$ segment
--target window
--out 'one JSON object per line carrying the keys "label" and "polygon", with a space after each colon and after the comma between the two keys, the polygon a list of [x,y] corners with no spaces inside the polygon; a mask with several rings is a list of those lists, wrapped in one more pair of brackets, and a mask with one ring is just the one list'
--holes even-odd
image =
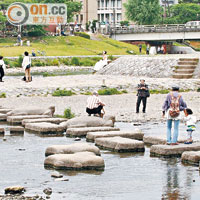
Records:
{"label": "window", "polygon": [[117,20],[118,22],[121,21],[121,13],[117,13]]}
{"label": "window", "polygon": [[111,8],[114,8],[115,6],[115,0],[111,0]]}
{"label": "window", "polygon": [[109,7],[109,0],[106,0],[105,3],[105,8],[108,9]]}
{"label": "window", "polygon": [[83,14],[81,14],[80,17],[80,23],[84,22],[83,21]]}
{"label": "window", "polygon": [[104,0],[101,0],[101,8],[104,8]]}
{"label": "window", "polygon": [[117,0],[117,8],[121,8],[122,7],[121,4],[121,0]]}
{"label": "window", "polygon": [[101,14],[101,22],[104,22],[104,14]]}
{"label": "window", "polygon": [[100,9],[100,0],[98,0],[98,9]]}

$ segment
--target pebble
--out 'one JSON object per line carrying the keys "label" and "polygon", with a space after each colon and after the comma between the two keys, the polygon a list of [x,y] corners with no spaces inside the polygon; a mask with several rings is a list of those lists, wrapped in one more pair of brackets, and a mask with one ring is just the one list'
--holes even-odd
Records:
{"label": "pebble", "polygon": [[57,178],[55,179],[56,183],[58,181],[69,181],[69,179],[65,178]]}
{"label": "pebble", "polygon": [[52,194],[52,188],[48,188],[50,187],[46,188],[42,191],[47,195],[48,195],[48,196]]}
{"label": "pebble", "polygon": [[53,172],[51,175],[51,177],[58,178],[62,178],[64,176],[62,175],[58,172]]}
{"label": "pebble", "polygon": [[82,139],[78,137],[77,137],[73,140],[76,141],[80,141]]}

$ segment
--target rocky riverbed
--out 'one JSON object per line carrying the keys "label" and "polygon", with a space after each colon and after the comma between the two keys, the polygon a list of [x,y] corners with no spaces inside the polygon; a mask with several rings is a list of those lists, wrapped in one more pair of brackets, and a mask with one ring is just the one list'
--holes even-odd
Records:
{"label": "rocky riverbed", "polygon": [[[154,94],[148,99],[147,108],[147,113],[145,114],[142,113],[138,114],[135,113],[136,101],[137,99],[136,94],[130,93],[132,94],[127,94],[107,96],[99,96],[104,101],[106,105],[105,110],[106,114],[111,114],[115,116],[117,121],[131,122],[133,121],[137,122],[156,121],[162,121],[162,105],[165,99],[166,94]],[[86,107],[86,103],[88,96],[84,95],[73,95],[75,96],[63,97],[54,97],[50,96],[44,97],[16,97],[2,98],[0,105],[4,107],[13,108],[25,107],[26,108],[30,106],[36,107],[39,105],[42,107],[48,107],[51,105],[55,105],[56,109],[56,114],[63,114],[64,109],[70,107],[72,111],[76,114],[76,116],[86,115],[85,109]],[[182,94],[184,99],[187,103],[188,107],[190,107],[194,112],[194,116],[195,114],[200,121],[200,109],[199,104],[200,100],[200,96],[198,92],[184,92]]]}

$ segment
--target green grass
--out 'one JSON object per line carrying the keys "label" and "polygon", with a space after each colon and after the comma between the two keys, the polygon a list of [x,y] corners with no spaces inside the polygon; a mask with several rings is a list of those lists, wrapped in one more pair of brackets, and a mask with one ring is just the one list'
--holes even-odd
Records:
{"label": "green grass", "polygon": [[65,118],[70,119],[71,119],[75,117],[75,115],[76,114],[72,113],[71,108],[67,108],[64,110],[64,114],[62,115],[55,115],[55,117]]}
{"label": "green grass", "polygon": [[[47,56],[65,56],[88,55],[101,55],[105,49],[109,55],[128,55],[127,51],[132,51],[136,54],[139,54],[139,48],[135,45],[130,44],[113,40],[99,35],[99,41],[86,39],[82,37],[75,36],[59,37],[46,36],[39,38],[21,38],[25,41],[30,39],[31,43],[31,47],[23,46],[13,46],[16,42],[16,38],[0,38],[0,51],[3,56],[10,57],[22,55],[26,51],[31,53],[32,49],[35,49],[37,55],[37,51],[45,51]],[[24,41],[24,46],[26,44]]]}
{"label": "green grass", "polygon": [[59,88],[53,92],[52,95],[53,96],[58,96],[56,97],[63,96],[71,96],[75,94],[75,93],[70,90],[65,90],[67,89],[61,90]]}
{"label": "green grass", "polygon": [[104,88],[106,89],[102,89],[98,90],[98,94],[101,95],[114,95],[121,94],[123,93],[115,88]]}
{"label": "green grass", "polygon": [[6,98],[6,93],[1,93],[0,96],[0,98]]}

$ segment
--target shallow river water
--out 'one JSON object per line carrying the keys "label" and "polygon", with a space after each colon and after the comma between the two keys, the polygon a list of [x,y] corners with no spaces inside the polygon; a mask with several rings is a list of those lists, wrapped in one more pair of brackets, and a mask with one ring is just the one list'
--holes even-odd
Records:
{"label": "shallow river water", "polygon": [[[47,187],[51,187],[53,191],[50,199],[57,200],[61,200],[65,199],[72,200],[100,200],[104,199],[109,200],[113,199],[118,200],[140,200],[138,199],[146,200],[169,199],[173,200],[180,199],[192,199],[196,200],[200,199],[200,177],[198,167],[186,166],[181,163],[179,158],[167,159],[162,158],[150,157],[150,150],[147,146],[144,153],[112,153],[108,151],[102,151],[102,156],[105,161],[105,171],[59,171],[70,181],[64,182],[59,182],[50,177],[53,170],[44,169],[43,165],[45,156],[44,157],[45,150],[48,146],[56,144],[69,144],[75,142],[73,138],[61,137],[41,137],[37,135],[25,132],[24,136],[11,136],[6,132],[6,142],[0,137],[0,193],[4,193],[4,188],[8,186],[18,185],[25,186],[27,190],[26,194],[31,195],[39,194],[44,195],[42,191]],[[141,126],[145,134],[165,134],[165,124],[154,124],[150,123]],[[134,129],[133,124],[121,123],[115,124],[122,129]],[[200,129],[198,124],[198,128],[193,137],[199,138]],[[180,132],[183,136],[185,127],[181,124]],[[8,125],[0,125],[5,127]]]}

